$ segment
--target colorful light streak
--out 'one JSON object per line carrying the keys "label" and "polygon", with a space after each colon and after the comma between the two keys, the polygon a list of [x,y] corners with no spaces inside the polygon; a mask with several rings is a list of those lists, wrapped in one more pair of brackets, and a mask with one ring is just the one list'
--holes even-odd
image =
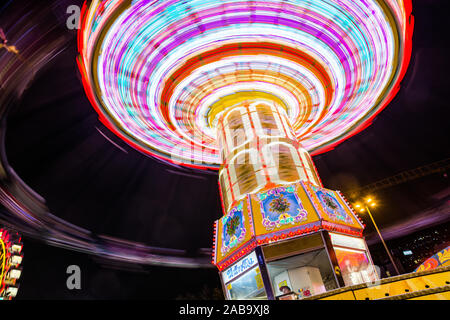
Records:
{"label": "colorful light streak", "polygon": [[300,144],[313,154],[323,152],[365,128],[388,103],[396,92],[409,60],[413,22],[410,1],[384,1],[366,0],[274,1],[201,0],[171,1],[94,1],[83,7],[83,21],[79,36],[80,66],[86,91],[103,122],[120,137],[142,152],[170,161],[203,168],[217,168],[220,163],[219,150],[215,132],[215,122],[224,107],[222,101],[231,95],[237,104],[240,98],[248,101],[250,92],[253,99],[269,100],[283,102]]}
{"label": "colorful light streak", "polygon": [[[115,266],[124,264],[128,268],[130,264],[155,265],[182,268],[212,268],[209,249],[199,248],[194,256],[191,251],[150,246],[139,242],[125,240],[95,233],[72,224],[51,213],[46,204],[46,200],[28,186],[8,163],[5,144],[1,144],[0,149],[0,208],[0,225],[6,225],[26,236],[35,239],[40,239],[47,244],[101,257],[105,261],[111,261]],[[10,111],[17,107],[17,100],[22,97],[27,88],[33,85],[33,81],[40,81],[35,77],[47,66],[51,66],[55,58],[67,48],[72,39],[64,28],[60,28],[54,12],[51,7],[33,3],[23,6],[14,1],[3,6],[0,15],[3,29],[8,37],[8,44],[17,48],[20,54],[0,52],[0,85],[2,92],[0,96],[0,119],[6,124]],[[85,3],[81,12],[85,24],[88,11]],[[1,126],[0,137],[5,138],[7,126]],[[83,85],[89,88],[88,84],[83,76]],[[83,61],[78,59],[78,64],[82,67]],[[90,94],[91,102],[96,100]],[[114,7],[116,3],[108,2]],[[2,264],[0,258],[0,274]]]}
{"label": "colorful light streak", "polygon": [[[10,278],[9,273],[13,269],[18,267],[21,261],[20,251],[22,250],[21,237],[17,233],[13,233],[6,229],[0,227],[0,300],[6,299],[9,300],[13,297],[8,296],[7,289],[12,286],[16,288],[16,282],[17,278]],[[20,260],[13,260],[11,255],[16,255],[20,256]],[[20,248],[19,252],[14,252],[14,246],[18,246]]]}

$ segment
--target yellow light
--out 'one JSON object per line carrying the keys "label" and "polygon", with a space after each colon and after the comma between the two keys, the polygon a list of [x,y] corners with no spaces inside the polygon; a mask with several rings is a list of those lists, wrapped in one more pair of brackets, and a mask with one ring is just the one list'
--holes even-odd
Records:
{"label": "yellow light", "polygon": [[360,212],[364,212],[364,209],[360,209]]}
{"label": "yellow light", "polygon": [[368,203],[372,202],[372,200],[373,199],[369,198],[365,201]]}
{"label": "yellow light", "polygon": [[376,202],[375,204],[374,202],[370,204],[372,207],[376,206]]}
{"label": "yellow light", "polygon": [[360,204],[356,204],[355,206],[356,208],[360,208],[362,206]]}

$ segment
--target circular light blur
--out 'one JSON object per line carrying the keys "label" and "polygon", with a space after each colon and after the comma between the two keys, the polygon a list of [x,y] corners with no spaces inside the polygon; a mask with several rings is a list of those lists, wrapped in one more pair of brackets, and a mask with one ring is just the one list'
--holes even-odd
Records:
{"label": "circular light blur", "polygon": [[323,152],[364,128],[389,101],[395,92],[409,58],[408,48],[410,39],[408,6],[399,0],[340,0],[291,1],[271,0],[262,1],[212,0],[158,1],[92,1],[89,8],[85,7],[82,25],[79,35],[80,64],[86,90],[102,121],[113,131],[132,146],[145,153],[165,159],[205,168],[216,168],[220,162],[214,122],[226,106],[220,102],[228,97],[237,104],[241,100],[268,100],[284,105],[298,139],[304,148],[313,153]]}

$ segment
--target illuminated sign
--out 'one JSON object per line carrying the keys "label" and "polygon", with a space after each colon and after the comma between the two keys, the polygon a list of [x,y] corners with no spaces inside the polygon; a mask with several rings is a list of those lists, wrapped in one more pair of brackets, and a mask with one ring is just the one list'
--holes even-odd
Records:
{"label": "illuminated sign", "polygon": [[18,255],[14,255],[12,256],[11,257],[11,264],[13,265],[17,265],[21,264],[22,260],[22,257]]}
{"label": "illuminated sign", "polygon": [[408,255],[412,255],[413,254],[411,250],[405,250],[407,251],[403,251],[403,253],[405,256]]}
{"label": "illuminated sign", "polygon": [[240,260],[236,263],[230,267],[225,270],[222,274],[223,279],[224,283],[227,283],[233,279],[237,277],[257,264],[257,259],[256,255],[253,251],[252,253]]}
{"label": "illuminated sign", "polygon": [[13,244],[11,248],[13,253],[20,253],[22,249],[22,246],[21,245]]}
{"label": "illuminated sign", "polygon": [[366,250],[365,244],[363,239],[342,235],[341,234],[329,233],[331,238],[331,241],[334,246],[339,246],[351,248],[355,249]]}

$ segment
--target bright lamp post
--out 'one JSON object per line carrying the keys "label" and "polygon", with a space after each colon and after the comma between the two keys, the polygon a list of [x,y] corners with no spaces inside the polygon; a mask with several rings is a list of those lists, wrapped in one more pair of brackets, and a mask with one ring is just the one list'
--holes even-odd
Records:
{"label": "bright lamp post", "polygon": [[381,234],[369,209],[369,206],[375,207],[377,205],[371,197],[368,198],[362,202],[363,204],[359,203],[355,204],[355,208],[361,213],[365,212],[366,210],[378,234],[387,253],[391,262],[392,263],[397,274],[398,275],[400,275],[400,273],[395,262]]}

